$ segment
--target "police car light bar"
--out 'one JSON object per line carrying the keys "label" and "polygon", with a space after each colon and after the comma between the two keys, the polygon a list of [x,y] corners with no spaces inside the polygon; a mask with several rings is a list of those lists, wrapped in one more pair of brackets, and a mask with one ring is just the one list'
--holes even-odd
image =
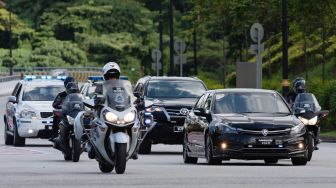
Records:
{"label": "police car light bar", "polygon": [[97,81],[103,81],[104,80],[102,76],[89,76],[88,79],[89,80],[94,82]]}
{"label": "police car light bar", "polygon": [[42,75],[25,75],[24,78],[25,81],[31,81],[35,79],[51,80],[53,79],[64,80],[66,79],[66,76],[58,76]]}

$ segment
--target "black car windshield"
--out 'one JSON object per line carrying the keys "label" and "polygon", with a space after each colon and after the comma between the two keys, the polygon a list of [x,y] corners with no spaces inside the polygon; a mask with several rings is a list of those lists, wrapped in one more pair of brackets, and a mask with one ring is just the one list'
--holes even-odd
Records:
{"label": "black car windshield", "polygon": [[43,86],[31,85],[26,87],[23,93],[22,100],[23,101],[53,101],[58,93],[59,93],[65,90],[64,89],[63,85],[57,85],[51,86],[53,85],[47,86]]}
{"label": "black car windshield", "polygon": [[229,93],[220,93],[216,94],[215,103],[214,101],[213,111],[215,114],[236,113],[280,113],[289,114],[290,110],[289,109],[283,100],[278,94],[274,93],[252,93],[234,92]]}
{"label": "black car windshield", "polygon": [[201,96],[206,90],[205,86],[199,81],[195,81],[173,80],[160,80],[158,81],[150,81],[147,88],[147,94],[146,96],[150,98],[197,98]]}

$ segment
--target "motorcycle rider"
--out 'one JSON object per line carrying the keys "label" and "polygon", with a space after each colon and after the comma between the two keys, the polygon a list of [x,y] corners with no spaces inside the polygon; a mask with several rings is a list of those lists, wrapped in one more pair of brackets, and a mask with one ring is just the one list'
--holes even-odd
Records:
{"label": "motorcycle rider", "polygon": [[299,93],[305,93],[306,91],[306,83],[305,79],[301,77],[297,77],[297,79],[296,77],[292,83],[293,89],[294,90],[287,95],[287,99],[288,105],[289,103],[291,107],[295,101],[296,97]]}
{"label": "motorcycle rider", "polygon": [[[59,125],[60,133],[58,139],[59,137],[59,142],[62,150],[64,151],[62,152],[71,152],[70,149],[71,148],[68,148],[67,142],[66,142],[69,136],[69,132],[71,128],[70,126],[67,126],[67,124],[63,124],[62,121]],[[73,93],[79,93],[79,90],[77,82],[73,79],[73,81],[67,83],[65,93],[66,91],[66,96]],[[66,114],[63,114],[62,112],[61,119],[67,119]],[[62,104],[60,105],[61,109],[65,98],[63,98]]]}
{"label": "motorcycle rider", "polygon": [[[66,89],[65,91],[58,93],[54,100],[52,104],[53,108],[59,111],[62,109],[62,105],[65,98],[66,98],[67,94]],[[55,138],[58,137],[58,133],[60,120],[60,111],[59,114],[54,114],[53,118],[52,133],[53,131],[52,136],[49,140],[50,141],[54,141]],[[69,76],[64,81],[64,88],[66,88],[67,84],[71,82],[75,82],[75,80],[73,77]]]}
{"label": "motorcycle rider", "polygon": [[[104,80],[118,80],[120,77],[120,72],[121,74],[120,68],[118,64],[114,62],[107,62],[109,63],[105,64],[102,70],[102,72]],[[103,87],[98,88],[98,85],[96,89],[97,94],[104,94]],[[96,97],[95,99],[95,103],[104,103],[104,102],[100,97]],[[135,151],[132,157],[134,159],[138,159],[138,151]]]}

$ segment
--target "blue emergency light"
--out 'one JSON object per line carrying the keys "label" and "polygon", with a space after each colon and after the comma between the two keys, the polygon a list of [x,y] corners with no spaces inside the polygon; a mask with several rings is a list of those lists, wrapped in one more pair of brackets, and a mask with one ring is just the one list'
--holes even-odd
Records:
{"label": "blue emergency light", "polygon": [[94,82],[99,81],[103,81],[104,80],[102,76],[89,76],[88,79],[89,80]]}
{"label": "blue emergency light", "polygon": [[55,79],[59,80],[63,80],[63,82],[66,78],[66,76],[56,76],[58,77],[47,75],[25,75],[23,80],[27,81],[31,81],[36,79],[49,80]]}

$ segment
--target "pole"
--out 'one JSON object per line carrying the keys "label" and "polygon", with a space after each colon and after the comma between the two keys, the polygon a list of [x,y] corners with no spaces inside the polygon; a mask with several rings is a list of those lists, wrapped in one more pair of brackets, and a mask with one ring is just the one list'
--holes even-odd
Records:
{"label": "pole", "polygon": [[197,74],[197,36],[196,29],[195,27],[193,34],[193,43],[194,59],[194,72],[196,76]]}
{"label": "pole", "polygon": [[13,75],[13,65],[12,50],[12,25],[11,12],[9,9],[9,41],[10,49],[9,54],[10,58],[9,65],[10,71],[10,75]]}
{"label": "pole", "polygon": [[287,0],[282,0],[282,44],[282,51],[283,55],[282,60],[282,64],[283,68],[282,73],[283,78],[282,85],[282,92],[283,96],[287,96],[287,95],[289,91],[288,72],[288,43],[287,45],[288,39],[288,29],[287,10]]}
{"label": "pole", "polygon": [[169,0],[169,26],[170,42],[170,66],[169,75],[172,76],[174,75],[174,43],[173,26],[173,0]]}
{"label": "pole", "polygon": [[258,48],[257,63],[257,88],[261,89],[262,87],[262,65],[261,48],[261,39],[260,32],[258,29],[258,40],[257,44]]}
{"label": "pole", "polygon": [[159,46],[161,54],[161,61],[160,59],[161,65],[161,69],[160,73],[163,77],[163,25],[162,10],[162,0],[160,0],[159,11],[160,11],[159,16],[159,39],[160,43]]}

